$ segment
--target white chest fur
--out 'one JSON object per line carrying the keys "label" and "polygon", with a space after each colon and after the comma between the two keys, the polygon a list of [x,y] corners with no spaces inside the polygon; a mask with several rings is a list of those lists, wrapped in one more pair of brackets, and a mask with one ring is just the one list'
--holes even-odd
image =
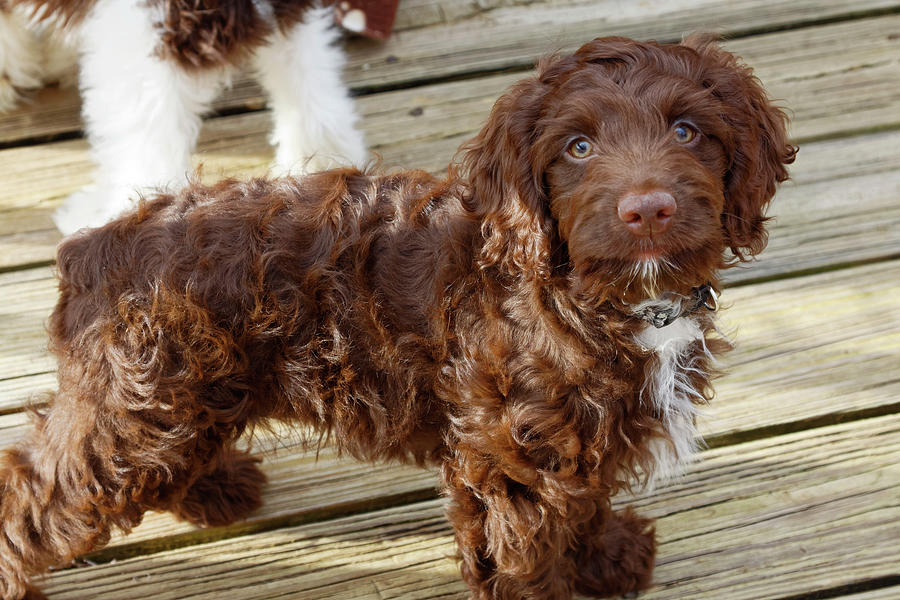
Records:
{"label": "white chest fur", "polygon": [[695,318],[682,317],[665,327],[657,328],[649,324],[634,337],[642,347],[655,352],[655,359],[650,361],[641,392],[641,401],[652,403],[668,438],[654,438],[650,445],[654,458],[654,466],[648,476],[648,487],[677,475],[685,463],[690,460],[697,448],[699,438],[694,424],[699,411],[696,402],[704,400],[701,391],[693,387],[690,376],[699,370],[698,360],[704,356],[710,356],[705,344],[703,331]]}

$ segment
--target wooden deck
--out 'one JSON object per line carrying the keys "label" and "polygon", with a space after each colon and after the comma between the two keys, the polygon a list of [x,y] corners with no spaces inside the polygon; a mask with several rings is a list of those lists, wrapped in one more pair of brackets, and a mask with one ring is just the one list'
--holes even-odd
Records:
{"label": "wooden deck", "polygon": [[[357,94],[368,141],[388,165],[442,170],[460,143],[478,129],[501,90],[528,73],[536,57],[550,50],[569,50],[598,35],[616,34],[672,41],[693,30],[719,31],[793,113],[792,136],[801,149],[791,177],[773,203],[774,227],[769,248],[751,268],[729,272],[723,320],[738,340],[701,428],[709,447],[681,481],[632,500],[645,514],[657,517],[660,546],[654,588],[640,597],[648,599],[900,599],[900,0],[403,0],[395,36],[386,44],[352,40],[346,78]],[[43,586],[53,599],[386,599],[465,598],[433,473],[406,467],[362,465],[336,457],[328,447],[317,456],[299,453],[289,434],[259,440],[267,454],[266,506],[248,521],[226,529],[197,530],[159,514],[149,515],[138,530],[71,568],[46,576]],[[0,447],[19,439],[28,426],[22,409],[34,395],[55,388],[54,362],[46,351],[44,324],[57,296],[51,266],[58,238],[48,216],[66,195],[89,183],[91,170],[86,143],[81,137],[77,93],[49,88],[18,112],[0,116]],[[269,118],[261,92],[250,80],[240,79],[217,104],[218,113],[206,122],[197,159],[207,178],[264,173],[272,154],[265,141]]]}

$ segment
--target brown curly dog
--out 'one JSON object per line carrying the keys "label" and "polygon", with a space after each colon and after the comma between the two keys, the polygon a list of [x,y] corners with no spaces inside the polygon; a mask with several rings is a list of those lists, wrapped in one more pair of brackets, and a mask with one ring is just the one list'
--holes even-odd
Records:
{"label": "brown curly dog", "polygon": [[129,531],[148,509],[164,509],[199,525],[228,524],[258,507],[264,478],[254,459],[233,447],[243,432],[265,418],[311,426],[358,459],[440,464],[465,578],[474,599],[569,599],[574,593],[604,596],[633,592],[649,585],[656,550],[651,522],[628,511],[613,513],[609,497],[636,479],[654,479],[676,468],[693,450],[696,407],[708,401],[712,354],[728,345],[714,333],[713,311],[718,272],[765,247],[764,211],[796,150],[786,142],[784,114],[771,103],[748,67],[704,37],[669,46],[609,37],[592,41],[570,56],[544,59],[535,75],[501,96],[483,130],[464,147],[459,164],[445,180],[415,170],[379,175],[344,169],[298,179],[229,181],[157,197],[115,222],[67,239],[58,250],[60,298],[48,327],[59,362],[59,391],[37,418],[31,438],[4,453],[0,470],[0,595],[5,600],[42,597],[27,577],[107,543],[112,526]]}

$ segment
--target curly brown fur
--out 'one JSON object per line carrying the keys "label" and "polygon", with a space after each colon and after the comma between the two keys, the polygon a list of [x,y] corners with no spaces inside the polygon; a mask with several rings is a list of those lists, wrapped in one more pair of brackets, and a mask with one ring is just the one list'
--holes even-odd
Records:
{"label": "curly brown fur", "polygon": [[229,64],[236,65],[242,63],[253,49],[263,42],[271,32],[271,27],[259,13],[253,0],[153,0],[160,7],[163,17],[156,25],[160,32],[160,45],[158,52],[164,58],[176,61],[185,69],[202,69]]}
{"label": "curly brown fur", "polygon": [[[758,252],[765,243],[763,211],[795,150],[786,144],[783,114],[769,103],[750,71],[710,42],[662,45],[611,38],[594,40],[571,56],[544,60],[537,76],[515,86],[498,101],[484,129],[465,148],[459,168],[443,181],[416,170],[384,175],[342,169],[299,179],[227,181],[158,197],[108,226],[67,239],[59,248],[60,299],[50,321],[51,344],[59,359],[59,392],[27,441],[4,453],[0,507],[0,597],[22,598],[29,575],[106,543],[111,527],[129,530],[148,508],[164,508],[200,524],[223,524],[255,507],[262,478],[253,462],[232,450],[239,435],[265,418],[308,424],[355,458],[440,464],[466,582],[476,599],[569,599],[573,593],[614,596],[648,586],[656,549],[651,522],[629,511],[613,513],[609,498],[638,476],[652,474],[661,451],[691,426],[691,406],[708,399],[713,317],[704,311],[684,317],[657,335],[696,329],[674,362],[654,346],[647,326],[629,307],[657,290],[680,295],[715,278],[730,247],[738,259]],[[649,189],[666,190],[679,205],[666,230],[639,236],[617,214],[624,197]],[[682,144],[672,129],[685,120],[700,136]],[[591,155],[574,158],[572,139],[590,139]],[[657,272],[633,268],[650,255],[666,262]],[[223,494],[219,476],[237,484],[237,494]],[[678,421],[669,400],[688,403]],[[665,390],[667,368],[675,381]]]}
{"label": "curly brown fur", "polygon": [[[147,0],[147,4],[157,9],[160,19],[155,25],[159,31],[160,43],[156,51],[159,56],[177,63],[186,70],[214,68],[229,65],[240,65],[256,48],[265,43],[275,24],[284,31],[301,21],[306,11],[315,4],[313,0],[273,0],[271,4],[273,23],[260,13],[254,0]],[[96,0],[7,0],[12,4],[30,6],[40,18],[53,18],[66,27],[82,22],[96,4]]]}

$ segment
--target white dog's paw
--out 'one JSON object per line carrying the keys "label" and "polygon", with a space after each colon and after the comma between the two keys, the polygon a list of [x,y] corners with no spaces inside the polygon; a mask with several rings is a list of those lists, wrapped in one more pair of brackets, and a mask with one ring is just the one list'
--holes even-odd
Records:
{"label": "white dog's paw", "polygon": [[130,193],[126,190],[95,186],[88,186],[70,195],[52,217],[54,223],[61,233],[68,235],[85,227],[99,227],[113,219],[134,206],[134,193]]}
{"label": "white dog's paw", "polygon": [[303,132],[302,128],[298,126],[292,136],[283,136],[277,145],[273,170],[276,175],[303,175],[341,167],[354,166],[358,168],[364,168],[369,159],[369,154],[362,134],[352,126],[352,122],[346,125],[332,128],[318,124],[310,128],[314,133],[303,135],[297,131]]}

